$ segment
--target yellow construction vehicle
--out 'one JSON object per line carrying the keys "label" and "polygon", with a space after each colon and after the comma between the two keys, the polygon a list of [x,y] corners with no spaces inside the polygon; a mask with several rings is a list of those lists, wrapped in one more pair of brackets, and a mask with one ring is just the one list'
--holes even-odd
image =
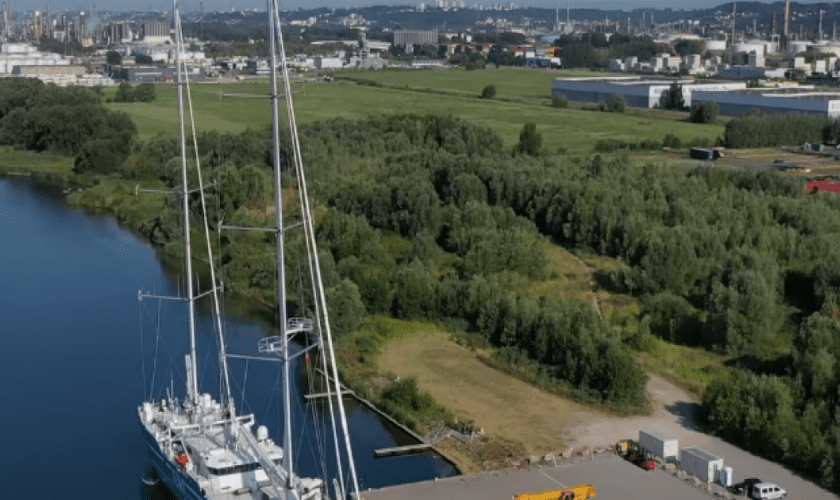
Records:
{"label": "yellow construction vehicle", "polygon": [[583,485],[569,488],[553,490],[537,493],[524,493],[514,496],[512,500],[583,500],[596,497],[596,490],[594,485],[590,484]]}

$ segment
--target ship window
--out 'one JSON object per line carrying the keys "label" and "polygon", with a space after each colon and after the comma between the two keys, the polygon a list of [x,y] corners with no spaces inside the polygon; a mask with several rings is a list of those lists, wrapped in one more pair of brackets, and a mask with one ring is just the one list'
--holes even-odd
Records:
{"label": "ship window", "polygon": [[260,468],[259,463],[255,463],[243,464],[227,467],[219,468],[207,467],[208,471],[209,472],[214,475],[221,476],[252,471]]}

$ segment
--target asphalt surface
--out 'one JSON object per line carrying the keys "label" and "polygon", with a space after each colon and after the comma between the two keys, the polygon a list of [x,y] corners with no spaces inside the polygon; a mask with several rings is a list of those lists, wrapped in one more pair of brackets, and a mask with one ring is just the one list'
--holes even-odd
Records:
{"label": "asphalt surface", "polygon": [[[514,495],[525,492],[536,492],[590,482],[597,487],[597,499],[644,500],[687,500],[712,498],[709,492],[699,490],[665,470],[645,471],[611,454],[607,456],[596,456],[595,460],[546,466],[529,470],[509,470],[471,476],[465,476],[405,485],[362,493],[364,500],[464,500],[511,499]],[[840,498],[777,464],[759,457],[702,432],[696,418],[697,404],[691,396],[660,377],[651,376],[647,390],[658,405],[658,409],[650,416],[624,418],[595,416],[590,413],[580,414],[578,424],[564,430],[564,440],[576,448],[609,446],[622,439],[638,439],[639,429],[647,429],[679,439],[679,448],[697,447],[724,459],[724,466],[733,468],[734,484],[748,477],[758,477],[764,481],[777,484],[788,492],[787,500],[835,500]],[[712,485],[712,492],[728,498],[735,498],[718,485]]]}
{"label": "asphalt surface", "polygon": [[588,460],[584,459],[575,463],[539,466],[524,470],[509,470],[470,476],[459,476],[436,481],[428,481],[363,492],[361,497],[365,500],[509,500],[519,493],[536,492],[576,486],[587,483],[593,484],[596,488],[596,499],[601,500],[708,500],[712,498],[707,491],[677,477],[665,470],[646,471],[612,454]]}

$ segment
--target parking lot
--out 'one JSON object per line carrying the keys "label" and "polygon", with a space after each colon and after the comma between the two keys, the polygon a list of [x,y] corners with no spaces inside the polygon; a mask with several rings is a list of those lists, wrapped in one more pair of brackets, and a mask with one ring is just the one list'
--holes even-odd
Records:
{"label": "parking lot", "polygon": [[[577,486],[588,482],[596,486],[598,500],[710,500],[710,494],[674,476],[672,472],[661,469],[648,472],[612,454],[607,454],[590,459],[581,459],[574,463],[537,466],[524,470],[509,470],[470,476],[459,476],[437,481],[428,481],[363,492],[361,497],[365,500],[399,500],[403,499],[420,500],[509,500],[517,494]],[[718,487],[715,491],[723,491]]]}

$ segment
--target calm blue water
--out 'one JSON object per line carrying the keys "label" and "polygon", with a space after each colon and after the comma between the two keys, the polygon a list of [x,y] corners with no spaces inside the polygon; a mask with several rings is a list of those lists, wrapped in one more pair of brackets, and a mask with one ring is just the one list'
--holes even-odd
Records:
{"label": "calm blue water", "polygon": [[[4,498],[139,498],[148,494],[140,482],[149,464],[137,422],[136,405],[152,392],[158,397],[169,385],[183,395],[186,316],[177,303],[137,302],[137,289],[166,294],[177,293],[176,287],[167,279],[152,249],[109,217],[90,215],[67,206],[60,190],[23,180],[0,178],[0,367],[4,411],[0,413],[0,439],[4,451],[0,469]],[[374,460],[373,449],[409,443],[411,439],[346,398],[356,465],[363,487],[377,487],[454,475],[452,466],[433,454]],[[230,362],[236,401],[245,393],[244,412],[253,412],[259,423],[265,423],[278,443],[281,426],[276,397],[271,395],[279,380],[273,363],[236,361]],[[300,442],[294,444],[303,474],[315,474],[319,460],[311,442],[323,430],[314,420],[299,396],[293,398]],[[201,343],[199,371],[204,375],[204,391],[219,394],[218,363],[210,348],[213,337],[209,318],[203,314],[199,321]],[[226,320],[230,352],[257,355],[256,341],[267,334],[261,328],[230,316]],[[334,450],[328,433],[327,451]],[[155,367],[154,354],[156,344],[159,353]]]}

